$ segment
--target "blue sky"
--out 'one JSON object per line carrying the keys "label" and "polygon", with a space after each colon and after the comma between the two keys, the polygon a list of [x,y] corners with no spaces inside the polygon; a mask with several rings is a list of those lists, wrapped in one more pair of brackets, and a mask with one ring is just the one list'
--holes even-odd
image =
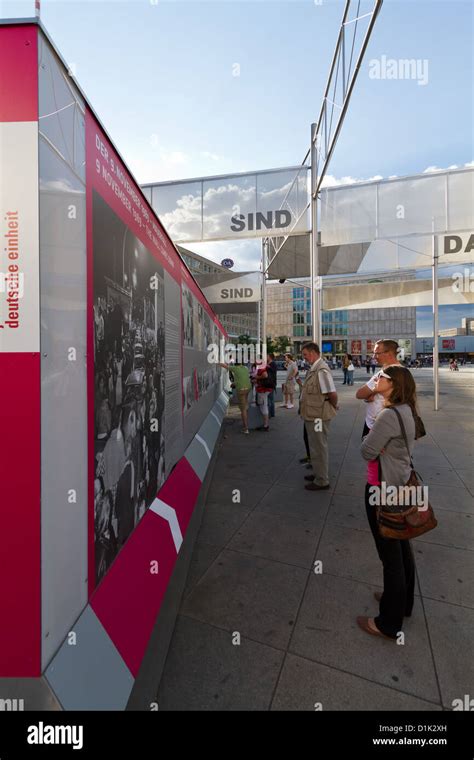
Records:
{"label": "blue sky", "polygon": [[[461,327],[461,321],[463,317],[474,317],[474,310],[472,305],[441,305],[439,308],[439,330],[454,327]],[[417,337],[433,337],[433,318],[431,306],[424,306],[416,308]]]}
{"label": "blue sky", "polygon": [[[317,119],[344,4],[343,0],[294,0],[282,3],[271,0],[217,0],[213,2],[170,0],[72,1],[42,0],[43,22],[139,182],[157,181],[300,164],[308,148],[310,124]],[[384,0],[328,174],[337,177],[365,178],[419,173],[430,167],[461,166],[474,160],[473,88],[473,3],[459,0]],[[369,76],[370,61],[382,57],[427,60],[427,81],[374,79]],[[239,269],[258,259],[260,246],[257,241],[192,246],[217,261],[230,254]],[[0,16],[33,15],[34,0],[0,0]],[[361,14],[372,8],[372,1],[361,0]]]}
{"label": "blue sky", "polygon": [[[42,0],[42,19],[66,60],[75,67],[76,77],[139,181],[145,182],[300,164],[308,146],[310,123],[317,118],[344,3],[340,0],[276,2],[272,0],[217,0],[213,2],[170,0],[72,1]],[[473,67],[472,44],[473,4],[457,0],[384,0],[330,169],[331,175],[362,178],[418,173],[430,166],[462,165],[473,160]],[[376,80],[369,77],[369,60],[383,56],[428,60],[428,83],[423,86],[412,80]],[[32,13],[33,0],[0,0],[1,16]],[[361,12],[370,9],[372,2],[361,0]],[[236,63],[240,65],[240,76],[234,76]]]}

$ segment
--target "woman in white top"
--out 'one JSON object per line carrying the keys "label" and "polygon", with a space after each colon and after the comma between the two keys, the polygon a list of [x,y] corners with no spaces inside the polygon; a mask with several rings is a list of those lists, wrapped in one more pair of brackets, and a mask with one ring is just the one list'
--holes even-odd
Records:
{"label": "woman in white top", "polygon": [[294,397],[296,378],[298,374],[298,367],[291,354],[285,354],[285,358],[287,373],[283,387],[285,402],[281,407],[290,409],[294,407]]}

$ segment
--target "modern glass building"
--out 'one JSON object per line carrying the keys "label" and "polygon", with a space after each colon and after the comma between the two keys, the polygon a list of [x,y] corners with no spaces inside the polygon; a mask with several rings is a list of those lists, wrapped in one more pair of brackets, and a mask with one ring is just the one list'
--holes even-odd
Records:
{"label": "modern glass building", "polygon": [[[342,357],[346,352],[362,360],[371,355],[376,340],[382,338],[392,338],[403,342],[407,356],[414,356],[416,333],[416,309],[414,306],[364,309],[342,309],[322,312],[322,351],[324,355]],[[275,282],[269,282],[266,289],[267,309],[267,336],[274,338],[281,336],[288,336],[295,352],[299,352],[303,343],[312,338],[311,309],[309,279],[305,279],[296,284],[288,281],[282,284]],[[347,278],[331,281],[331,285],[345,285]],[[357,277],[357,282],[363,282],[364,278]]]}

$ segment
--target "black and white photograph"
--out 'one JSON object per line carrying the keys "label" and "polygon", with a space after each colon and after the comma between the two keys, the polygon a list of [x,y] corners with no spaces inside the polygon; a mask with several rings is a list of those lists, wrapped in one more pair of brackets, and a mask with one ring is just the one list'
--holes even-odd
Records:
{"label": "black and white photograph", "polygon": [[183,378],[183,408],[185,416],[191,408],[195,400],[195,397],[193,383],[193,379],[192,375],[187,377]]}
{"label": "black and white photograph", "polygon": [[195,344],[195,323],[196,321],[194,315],[194,298],[191,292],[183,282],[182,285],[182,306],[183,328],[183,342],[185,347],[192,348]]}
{"label": "black and white photograph", "polygon": [[156,495],[164,480],[165,463],[164,428],[165,379],[164,364],[164,291],[162,267],[147,249],[95,191],[93,201],[94,291],[94,354],[95,360],[94,435],[95,472],[94,495],[96,579],[100,580]]}

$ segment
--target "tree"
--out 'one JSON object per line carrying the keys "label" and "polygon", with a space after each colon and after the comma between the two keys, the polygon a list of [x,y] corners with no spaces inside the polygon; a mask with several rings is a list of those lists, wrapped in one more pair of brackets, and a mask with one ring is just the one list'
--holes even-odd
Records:
{"label": "tree", "polygon": [[256,341],[252,341],[249,335],[248,334],[238,335],[238,343],[241,344],[245,344],[250,345],[254,343]]}
{"label": "tree", "polygon": [[279,354],[283,354],[287,352],[288,346],[292,346],[292,341],[290,337],[286,336],[278,336],[274,341],[275,349],[275,353]]}
{"label": "tree", "polygon": [[266,346],[267,354],[271,353],[275,354],[276,352],[277,354],[276,345],[271,336],[267,336],[266,341]]}

